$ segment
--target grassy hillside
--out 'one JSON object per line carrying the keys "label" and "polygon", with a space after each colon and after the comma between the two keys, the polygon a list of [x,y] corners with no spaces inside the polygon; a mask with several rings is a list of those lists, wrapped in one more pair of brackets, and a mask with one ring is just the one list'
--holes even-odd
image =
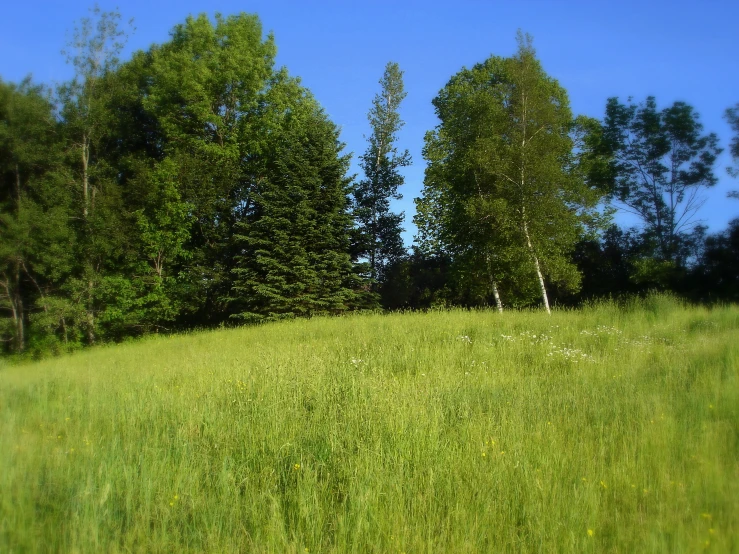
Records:
{"label": "grassy hillside", "polygon": [[166,338],[96,349],[37,364],[0,368],[0,551],[123,552],[659,552],[739,552],[739,308],[696,309],[659,297],[625,311],[608,304],[578,312],[535,313],[451,312],[309,320]]}

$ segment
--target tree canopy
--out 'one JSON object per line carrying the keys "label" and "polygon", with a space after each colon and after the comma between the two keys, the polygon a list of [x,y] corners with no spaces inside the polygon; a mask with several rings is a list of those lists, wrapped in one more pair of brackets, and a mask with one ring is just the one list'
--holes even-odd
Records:
{"label": "tree canopy", "polygon": [[598,198],[597,191],[590,189],[577,170],[572,135],[574,124],[566,92],[557,82],[545,73],[535,55],[530,37],[519,34],[519,51],[511,58],[493,57],[455,75],[433,101],[440,123],[436,130],[427,134],[424,154],[428,162],[423,197],[417,202],[420,237],[427,250],[439,248],[449,251],[462,270],[478,283],[486,283],[500,310],[502,306],[500,291],[501,285],[513,298],[530,296],[538,286],[544,307],[549,310],[546,279],[576,290],[580,278],[569,257]]}
{"label": "tree canopy", "polygon": [[604,138],[613,155],[611,166],[613,181],[612,196],[627,210],[643,221],[645,239],[653,241],[660,260],[683,265],[685,261],[681,253],[681,244],[696,223],[696,214],[705,201],[701,190],[715,185],[717,180],[713,172],[713,166],[720,151],[716,134],[703,135],[699,116],[692,107],[684,102],[676,102],[671,106],[658,111],[656,99],[649,96],[644,103],[621,104],[617,98],[610,98],[607,103],[604,124]]}

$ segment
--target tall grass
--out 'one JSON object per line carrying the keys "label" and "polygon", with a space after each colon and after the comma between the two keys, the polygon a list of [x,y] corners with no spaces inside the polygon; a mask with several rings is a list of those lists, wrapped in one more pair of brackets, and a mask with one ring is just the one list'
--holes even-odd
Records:
{"label": "tall grass", "polygon": [[455,311],[424,314],[376,315],[288,322],[255,327],[148,340],[0,370],[0,551],[127,552],[651,552],[739,552],[739,308],[693,309],[664,298],[626,309],[607,302],[578,311],[506,313]]}

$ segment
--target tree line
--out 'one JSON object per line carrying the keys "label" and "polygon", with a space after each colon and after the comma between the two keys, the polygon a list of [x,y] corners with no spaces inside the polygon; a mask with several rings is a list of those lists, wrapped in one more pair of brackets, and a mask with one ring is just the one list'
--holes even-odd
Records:
{"label": "tree line", "polygon": [[[511,307],[577,303],[592,297],[667,288],[703,300],[739,300],[739,223],[735,220],[727,231],[708,237],[694,217],[703,200],[700,191],[717,183],[712,169],[720,151],[715,134],[704,134],[697,113],[684,102],[660,110],[652,97],[641,103],[608,99],[604,120],[572,116],[566,91],[541,68],[529,36],[518,34],[519,50],[512,58],[493,57],[452,77],[433,102],[440,124],[426,135],[423,155],[427,165],[422,196],[416,200],[418,236],[411,252],[402,246],[403,214],[391,212],[390,201],[401,198],[402,168],[412,163],[408,151],[397,147],[401,104],[406,95],[399,65],[388,62],[368,114],[371,131],[360,159],[361,179],[348,175],[350,161],[335,125],[299,79],[275,65],[275,38],[264,34],[257,15],[190,17],[172,30],[170,40],[119,60],[126,37],[120,14],[96,9],[78,24],[66,52],[75,77],[52,91],[27,79],[18,84],[0,82],[0,336],[4,352],[36,355],[151,333],[373,309],[423,309],[443,305]],[[644,223],[637,229],[620,229],[610,222],[614,204],[633,213]],[[739,104],[725,115],[739,137]],[[734,136],[730,153],[739,160],[739,139]]]}

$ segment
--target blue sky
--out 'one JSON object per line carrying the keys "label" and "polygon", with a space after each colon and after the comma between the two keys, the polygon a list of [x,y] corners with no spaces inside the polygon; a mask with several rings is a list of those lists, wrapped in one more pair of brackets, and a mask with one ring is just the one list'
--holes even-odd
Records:
{"label": "blue sky", "polygon": [[[406,212],[406,245],[412,240],[413,198],[420,195],[425,165],[421,155],[424,133],[438,124],[430,101],[454,73],[492,55],[514,54],[516,29],[530,33],[545,70],[568,90],[574,113],[602,118],[607,97],[642,99],[654,94],[661,108],[681,99],[696,107],[706,130],[718,133],[723,148],[727,149],[732,132],[722,116],[725,109],[739,102],[739,33],[735,30],[739,15],[739,2],[729,0],[679,1],[516,1],[480,0],[434,1],[254,1],[136,0],[117,3],[103,0],[99,3],[105,11],[118,6],[125,19],[133,18],[136,31],[129,41],[128,52],[168,40],[170,29],[191,13],[258,13],[266,31],[273,31],[278,49],[278,63],[303,80],[340,128],[348,151],[354,152],[354,172],[358,172],[356,157],[364,151],[369,130],[366,116],[386,62],[397,61],[405,72],[406,99],[400,110],[406,124],[399,137],[399,147],[410,149],[414,164],[405,171],[404,199],[395,208]],[[8,3],[3,9],[4,26],[0,38],[0,79],[16,82],[31,72],[36,81],[50,83],[68,78],[71,72],[60,52],[75,21],[86,15],[91,3],[81,2],[28,0]],[[708,200],[698,215],[714,232],[725,228],[729,220],[739,215],[739,201],[726,199],[727,190],[739,189],[739,181],[728,176],[724,168],[732,162],[725,151],[715,168],[720,183],[707,193]]]}

